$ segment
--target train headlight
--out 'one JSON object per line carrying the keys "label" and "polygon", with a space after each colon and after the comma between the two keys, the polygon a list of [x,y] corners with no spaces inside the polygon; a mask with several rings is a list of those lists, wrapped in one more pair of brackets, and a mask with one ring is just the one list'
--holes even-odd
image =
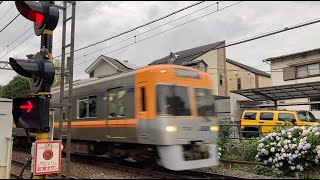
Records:
{"label": "train headlight", "polygon": [[218,132],[219,130],[219,126],[211,126],[210,129],[212,132]]}
{"label": "train headlight", "polygon": [[166,129],[167,132],[176,132],[177,130],[178,129],[174,126],[167,126]]}

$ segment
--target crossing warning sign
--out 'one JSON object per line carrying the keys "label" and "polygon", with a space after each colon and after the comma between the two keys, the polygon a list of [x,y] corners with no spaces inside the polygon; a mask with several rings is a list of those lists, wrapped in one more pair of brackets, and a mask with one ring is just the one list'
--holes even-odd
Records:
{"label": "crossing warning sign", "polygon": [[40,175],[47,174],[60,173],[61,169],[61,141],[57,140],[57,141],[37,142],[35,142],[34,151],[34,156],[33,171],[34,175]]}

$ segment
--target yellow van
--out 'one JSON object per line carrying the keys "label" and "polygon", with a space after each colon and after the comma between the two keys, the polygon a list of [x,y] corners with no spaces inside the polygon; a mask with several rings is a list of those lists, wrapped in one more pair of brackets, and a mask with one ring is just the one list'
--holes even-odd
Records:
{"label": "yellow van", "polygon": [[244,111],[240,120],[241,129],[242,133],[242,137],[248,138],[253,137],[258,137],[262,133],[266,133],[272,131],[272,130],[275,126],[280,125],[286,121],[289,121],[298,126],[312,126],[316,121],[316,119],[312,113],[308,111],[301,111],[279,110],[263,110],[259,109],[261,110],[246,110]]}

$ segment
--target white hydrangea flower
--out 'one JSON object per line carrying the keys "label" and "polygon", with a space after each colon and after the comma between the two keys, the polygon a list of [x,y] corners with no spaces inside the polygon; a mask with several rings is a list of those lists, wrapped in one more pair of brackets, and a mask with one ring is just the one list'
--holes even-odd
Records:
{"label": "white hydrangea flower", "polygon": [[275,148],[273,147],[271,147],[270,151],[273,152],[275,152]]}
{"label": "white hydrangea flower", "polygon": [[279,162],[279,166],[283,166],[283,162]]}

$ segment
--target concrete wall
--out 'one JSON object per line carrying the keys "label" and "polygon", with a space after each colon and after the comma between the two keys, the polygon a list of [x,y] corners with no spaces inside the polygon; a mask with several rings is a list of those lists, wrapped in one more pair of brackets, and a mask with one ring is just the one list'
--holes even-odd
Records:
{"label": "concrete wall", "polygon": [[94,71],[94,77],[105,76],[105,75],[109,75],[117,73],[117,69],[115,67],[104,61],[102,61],[97,67]]}
{"label": "concrete wall", "polygon": [[238,101],[251,101],[251,100],[241,95],[236,94],[234,93],[230,93],[230,100],[231,116],[231,121],[234,123],[238,123],[244,110],[244,109],[239,108],[241,107],[241,103]]}
{"label": "concrete wall", "polygon": [[230,98],[226,99],[219,99],[215,100],[215,111],[218,113],[229,113],[231,112],[230,103]]}
{"label": "concrete wall", "polygon": [[0,179],[10,179],[11,162],[12,152],[12,127],[13,123],[12,110],[12,104],[11,100],[7,100],[3,99],[0,98],[0,150]]}

